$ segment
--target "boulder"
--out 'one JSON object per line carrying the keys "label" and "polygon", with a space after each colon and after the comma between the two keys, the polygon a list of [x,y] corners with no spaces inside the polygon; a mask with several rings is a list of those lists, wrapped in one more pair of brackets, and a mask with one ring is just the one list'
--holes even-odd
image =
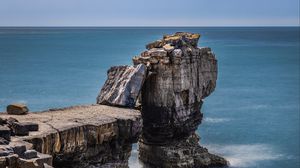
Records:
{"label": "boulder", "polygon": [[22,156],[24,159],[28,159],[37,158],[38,156],[37,155],[37,151],[33,150],[26,150],[23,154]]}
{"label": "boulder", "polygon": [[165,51],[169,52],[168,53],[172,52],[175,48],[176,47],[169,45],[171,44],[165,44],[163,47]]}
{"label": "boulder", "polygon": [[0,137],[8,141],[10,141],[11,131],[7,126],[0,126]]}
{"label": "boulder", "polygon": [[51,155],[38,153],[36,158],[28,159],[19,158],[18,163],[18,164],[20,167],[21,168],[44,168],[44,164],[52,166],[52,157]]}
{"label": "boulder", "polygon": [[22,122],[20,123],[28,129],[28,131],[38,131],[39,127],[40,126],[36,123],[28,122]]}
{"label": "boulder", "polygon": [[5,149],[6,148],[0,148],[0,157],[7,156],[11,153],[10,151]]}
{"label": "boulder", "polygon": [[8,105],[7,108],[7,113],[13,115],[22,115],[27,114],[29,110],[25,104],[10,104],[12,105]]}
{"label": "boulder", "polygon": [[6,139],[2,137],[0,137],[0,145],[8,145],[9,143],[10,142]]}
{"label": "boulder", "polygon": [[145,65],[141,64],[140,65],[132,66],[119,66],[111,67],[108,71],[107,75],[108,77],[97,98],[97,103],[100,104],[118,106],[131,107],[131,108],[135,106],[138,97],[145,79],[146,77],[146,71],[147,69]]}
{"label": "boulder", "polygon": [[164,43],[164,41],[162,40],[158,40],[153,42],[152,42],[146,45],[146,48],[149,50],[153,48],[159,48],[163,47]]}
{"label": "boulder", "polygon": [[21,136],[25,136],[29,135],[29,131],[27,127],[21,123],[17,122],[11,122],[10,124],[9,122],[9,127],[10,127],[14,135]]}
{"label": "boulder", "polygon": [[13,153],[19,155],[17,156],[22,156],[26,150],[26,145],[23,143],[17,142],[13,142],[9,144],[9,148],[10,146],[13,150]]}
{"label": "boulder", "polygon": [[0,157],[5,156],[7,156],[14,153],[13,148],[8,145],[0,145]]}
{"label": "boulder", "polygon": [[163,57],[167,56],[167,52],[162,48],[153,48],[148,51],[148,52],[151,57]]}
{"label": "boulder", "polygon": [[2,125],[7,124],[7,120],[0,117],[0,125]]}

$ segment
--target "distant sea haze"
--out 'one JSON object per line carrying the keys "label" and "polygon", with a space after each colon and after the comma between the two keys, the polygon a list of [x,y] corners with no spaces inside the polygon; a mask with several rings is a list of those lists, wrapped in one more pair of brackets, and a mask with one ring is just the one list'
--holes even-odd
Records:
{"label": "distant sea haze", "polygon": [[[202,34],[198,46],[208,46],[212,48],[218,60],[219,69],[217,87],[214,93],[205,100],[202,109],[204,119],[198,130],[201,137],[200,143],[215,153],[225,156],[231,163],[231,167],[268,168],[300,168],[299,145],[299,110],[299,66],[300,40],[299,27],[160,27],[136,27],[52,28],[17,28],[1,27],[0,32],[0,111],[5,111],[6,105],[15,102],[26,103],[31,111],[35,111],[80,104],[90,104],[96,102],[96,97],[106,78],[106,71],[110,66],[117,65],[131,64],[131,58],[145,49],[145,44],[160,38],[164,34],[169,34],[179,31],[186,31]],[[136,146],[130,159],[130,167],[140,167],[137,157]]]}

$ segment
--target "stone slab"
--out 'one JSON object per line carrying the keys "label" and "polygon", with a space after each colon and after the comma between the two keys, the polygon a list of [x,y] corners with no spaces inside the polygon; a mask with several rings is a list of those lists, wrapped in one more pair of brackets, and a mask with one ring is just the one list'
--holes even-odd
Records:
{"label": "stone slab", "polygon": [[111,105],[115,106],[134,107],[136,103],[138,97],[140,93],[141,89],[146,77],[146,73],[147,69],[145,65],[141,64],[140,65],[132,66],[119,66],[111,67],[108,71],[107,76],[108,76],[106,81],[100,92],[99,96],[97,98],[97,104]]}

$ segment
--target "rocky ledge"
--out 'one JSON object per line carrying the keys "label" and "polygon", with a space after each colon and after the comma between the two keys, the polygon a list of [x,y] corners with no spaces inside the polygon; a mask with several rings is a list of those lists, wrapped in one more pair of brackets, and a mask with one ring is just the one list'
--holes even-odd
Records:
{"label": "rocky ledge", "polygon": [[[4,121],[12,120],[12,117],[20,123],[25,123],[29,121],[38,124],[38,130],[28,132],[28,135],[22,136],[16,135],[10,137],[10,142],[7,140],[0,145],[0,167],[23,168],[37,168],[56,167],[63,168],[70,167],[74,168],[111,167],[128,167],[128,160],[131,151],[132,143],[137,142],[139,136],[141,132],[142,124],[140,112],[136,110],[123,108],[113,107],[102,105],[89,105],[85,106],[77,106],[60,109],[53,109],[48,111],[28,113],[27,115],[12,115],[5,113],[0,113],[0,117]],[[2,129],[0,132],[8,133],[10,129]]]}

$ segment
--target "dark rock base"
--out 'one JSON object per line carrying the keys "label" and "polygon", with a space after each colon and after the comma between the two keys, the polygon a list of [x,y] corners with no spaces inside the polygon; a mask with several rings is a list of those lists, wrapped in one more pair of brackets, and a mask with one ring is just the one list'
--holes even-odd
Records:
{"label": "dark rock base", "polygon": [[174,144],[165,145],[161,146],[149,145],[142,142],[142,139],[139,143],[139,158],[142,162],[150,167],[176,168],[198,168],[221,167],[227,167],[228,163],[225,159],[216,155],[209,153],[207,149],[199,145],[199,138],[197,134],[193,134],[186,140],[178,142]]}

